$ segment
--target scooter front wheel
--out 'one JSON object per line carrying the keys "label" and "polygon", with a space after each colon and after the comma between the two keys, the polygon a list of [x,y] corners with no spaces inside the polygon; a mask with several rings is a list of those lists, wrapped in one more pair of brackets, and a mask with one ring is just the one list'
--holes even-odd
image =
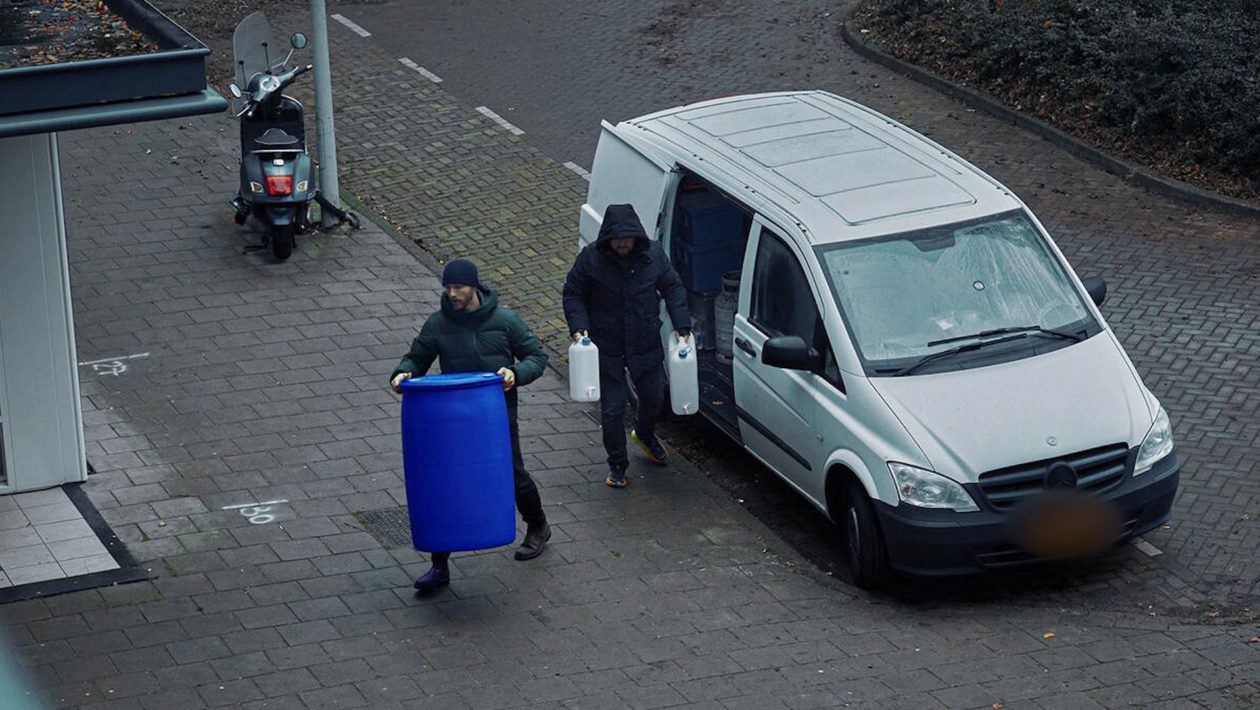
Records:
{"label": "scooter front wheel", "polygon": [[277,261],[282,261],[288,259],[292,252],[295,243],[294,228],[292,225],[277,225],[272,227],[271,242],[273,254]]}

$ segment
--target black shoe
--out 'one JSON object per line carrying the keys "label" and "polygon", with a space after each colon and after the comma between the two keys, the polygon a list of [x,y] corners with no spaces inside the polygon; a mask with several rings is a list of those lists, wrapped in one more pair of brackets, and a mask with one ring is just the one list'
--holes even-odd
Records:
{"label": "black shoe", "polygon": [[414,586],[417,590],[416,594],[419,596],[425,596],[434,592],[441,588],[449,585],[450,581],[449,567],[442,565],[434,565],[422,576],[415,581]]}
{"label": "black shoe", "polygon": [[515,553],[515,559],[522,561],[534,559],[542,553],[551,535],[550,525],[545,521],[540,525],[529,525],[524,540]]}

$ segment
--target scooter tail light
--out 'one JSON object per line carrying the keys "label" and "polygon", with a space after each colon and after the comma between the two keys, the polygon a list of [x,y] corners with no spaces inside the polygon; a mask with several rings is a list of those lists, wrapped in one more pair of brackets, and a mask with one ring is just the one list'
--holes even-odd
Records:
{"label": "scooter tail light", "polygon": [[293,177],[290,175],[283,175],[279,176],[265,176],[268,195],[275,196],[291,195],[293,190]]}
{"label": "scooter tail light", "polygon": [[305,180],[297,182],[296,189],[299,192],[305,192],[308,188],[310,181]]}
{"label": "scooter tail light", "polygon": [[254,181],[250,181],[249,185],[252,192],[260,193],[264,190],[263,185],[259,183]]}

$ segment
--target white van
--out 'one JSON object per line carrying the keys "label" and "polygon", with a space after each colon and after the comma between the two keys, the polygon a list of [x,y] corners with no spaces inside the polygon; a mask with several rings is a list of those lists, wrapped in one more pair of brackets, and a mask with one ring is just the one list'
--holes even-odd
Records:
{"label": "white van", "polygon": [[[701,344],[701,412],[843,528],[849,562],[858,585],[877,586],[890,570],[929,575],[968,573],[1042,559],[1016,538],[1013,521],[1054,490],[1119,514],[1106,544],[1140,534],[1167,521],[1180,476],[1168,417],[1141,379],[1098,309],[1107,289],[1101,278],[1079,279],[1037,219],[1010,190],[948,150],[873,110],[824,92],[786,92],[721,98],[603,126],[580,219],[581,247],[594,241],[607,205],[630,202],[653,238],[660,240],[689,290],[693,324]],[[675,328],[663,312],[663,339]]]}

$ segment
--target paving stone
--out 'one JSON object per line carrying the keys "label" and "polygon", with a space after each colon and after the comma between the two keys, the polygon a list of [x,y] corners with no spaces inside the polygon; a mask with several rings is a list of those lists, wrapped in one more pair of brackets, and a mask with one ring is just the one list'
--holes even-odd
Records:
{"label": "paving stone", "polygon": [[[586,19],[555,57],[606,72],[591,105],[617,119],[713,92],[782,86],[814,70],[832,88],[896,113],[991,170],[1029,200],[1076,265],[1113,281],[1106,316],[1175,420],[1186,467],[1173,527],[1149,536],[1166,554],[1152,562],[1132,559],[1060,587],[974,597],[975,586],[941,584],[918,606],[862,594],[821,574],[740,507],[710,481],[740,473],[679,464],[636,480],[657,493],[616,497],[599,484],[598,425],[562,396],[563,378],[553,374],[525,390],[521,427],[558,537],[543,559],[517,564],[507,551],[456,555],[452,589],[417,601],[409,583],[426,565],[411,549],[381,550],[367,533],[340,527],[339,517],[403,504],[396,401],[383,381],[423,317],[436,307],[437,280],[407,248],[369,223],[361,232],[302,237],[291,261],[279,266],[261,253],[242,254],[221,202],[234,187],[235,127],[226,115],[66,133],[60,137],[79,352],[153,351],[155,355],[118,378],[82,380],[94,475],[84,487],[112,524],[140,531],[160,518],[190,522],[196,530],[127,545],[137,558],[187,568],[181,577],[69,595],[74,604],[23,603],[0,606],[25,664],[57,665],[87,654],[154,667],[110,676],[101,661],[80,668],[94,680],[117,680],[124,707],[283,707],[393,705],[420,707],[583,707],[610,702],[631,707],[815,707],[835,702],[884,707],[989,707],[998,688],[1047,707],[1158,701],[1144,684],[1169,678],[1204,705],[1255,699],[1254,646],[1227,634],[1204,632],[1193,615],[1149,617],[1131,601],[1150,598],[1160,612],[1253,597],[1255,530],[1238,519],[1259,497],[1246,453],[1260,431],[1239,413],[1257,410],[1247,355],[1255,350],[1253,225],[1178,205],[1122,186],[1016,129],[990,122],[898,77],[872,89],[863,64],[830,41],[770,63],[747,51],[750,26],[784,49],[819,31],[826,2],[687,4],[654,0]],[[376,43],[330,25],[338,82],[344,187],[437,255],[469,254],[551,347],[557,347],[557,284],[573,255],[575,216],[587,185],[532,143],[497,129],[458,96],[473,84],[430,85]],[[149,193],[134,185],[133,170],[174,186],[186,176],[196,164],[207,187],[117,221]],[[259,526],[220,508],[280,490],[290,518]],[[590,155],[598,122],[587,120],[585,100],[559,130]],[[103,698],[100,687],[55,681],[48,687],[84,706]],[[574,15],[570,3],[531,2],[532,19]],[[520,33],[507,6],[478,25]],[[368,24],[391,9],[348,6],[341,11]],[[301,26],[302,12],[276,10],[275,27]],[[563,675],[532,675],[524,657]],[[115,163],[129,169],[105,180],[98,173]],[[796,524],[817,529],[822,519],[811,513]],[[486,74],[487,92],[508,71]],[[666,67],[656,54],[685,59]]]}

